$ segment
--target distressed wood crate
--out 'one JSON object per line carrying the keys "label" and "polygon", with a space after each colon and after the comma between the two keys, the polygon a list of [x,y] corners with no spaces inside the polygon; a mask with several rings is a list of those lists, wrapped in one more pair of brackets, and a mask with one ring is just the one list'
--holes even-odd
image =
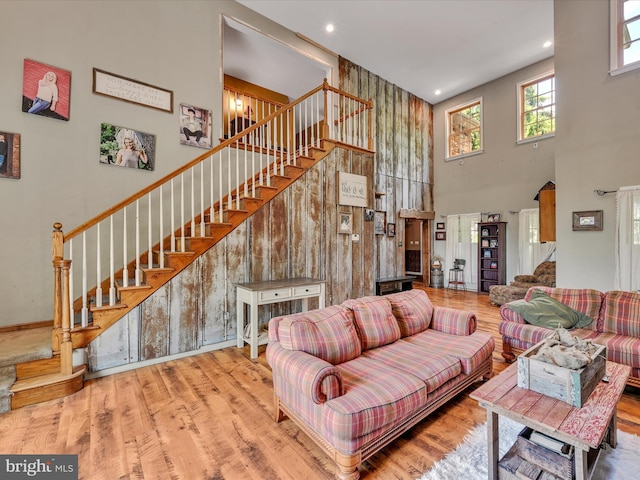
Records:
{"label": "distressed wood crate", "polygon": [[572,480],[574,477],[574,447],[571,446],[568,454],[564,455],[544,447],[535,443],[530,440],[530,436],[533,431],[531,428],[526,427],[519,435],[515,443],[516,451],[521,458],[533,464],[563,480]]}
{"label": "distressed wood crate", "polygon": [[518,370],[518,387],[525,388],[552,397],[581,408],[595,388],[605,375],[606,365],[606,346],[596,345],[597,349],[593,356],[593,362],[582,369],[573,370],[540,361],[529,357],[536,354],[544,342],[540,342],[524,352],[517,358]]}

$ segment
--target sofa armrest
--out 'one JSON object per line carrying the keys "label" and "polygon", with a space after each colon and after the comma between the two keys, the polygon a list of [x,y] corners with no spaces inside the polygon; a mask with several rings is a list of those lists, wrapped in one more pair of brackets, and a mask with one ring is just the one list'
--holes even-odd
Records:
{"label": "sofa armrest", "polygon": [[475,314],[471,312],[447,307],[443,307],[435,306],[433,316],[430,328],[443,333],[465,336],[470,335],[476,331],[477,322]]}
{"label": "sofa armrest", "polygon": [[501,305],[500,310],[500,314],[503,320],[523,324],[527,323],[522,316],[518,313],[508,308],[508,303]]}
{"label": "sofa armrest", "polygon": [[321,359],[302,351],[288,350],[283,348],[279,342],[270,342],[267,347],[267,359],[273,371],[274,383],[278,379],[285,382],[305,396],[311,399],[314,403],[319,404],[340,396],[344,393],[342,376],[335,366]]}
{"label": "sofa armrest", "polygon": [[514,282],[534,283],[538,282],[538,276],[534,275],[520,274],[522,275],[516,275],[514,278]]}

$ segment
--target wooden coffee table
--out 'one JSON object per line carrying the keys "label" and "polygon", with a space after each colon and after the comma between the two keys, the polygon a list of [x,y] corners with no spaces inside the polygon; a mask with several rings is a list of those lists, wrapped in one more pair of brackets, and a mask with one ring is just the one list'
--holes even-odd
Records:
{"label": "wooden coffee table", "polygon": [[609,383],[601,382],[581,408],[574,407],[567,403],[517,386],[517,363],[512,365],[474,391],[470,397],[478,401],[487,411],[489,479],[498,480],[499,442],[498,415],[503,416],[571,445],[575,447],[574,468],[576,480],[586,480],[595,463],[588,465],[587,456],[588,450],[599,448],[608,432],[608,443],[615,449],[617,441],[617,406],[631,371],[630,366],[607,362],[606,373]]}

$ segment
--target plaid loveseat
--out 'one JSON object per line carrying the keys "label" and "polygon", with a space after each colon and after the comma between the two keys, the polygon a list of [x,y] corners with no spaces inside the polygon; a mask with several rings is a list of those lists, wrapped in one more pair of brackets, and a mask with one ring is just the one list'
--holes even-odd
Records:
{"label": "plaid loveseat", "polygon": [[385,296],[368,297],[347,301],[341,305],[270,319],[269,325],[269,342],[266,353],[273,375],[276,422],[286,415],[322,447],[337,464],[337,477],[343,479],[359,479],[358,465],[481,377],[491,375],[494,341],[491,335],[476,331],[476,316],[472,313],[433,305],[423,290],[416,289]]}
{"label": "plaid loveseat", "polygon": [[[528,289],[524,301],[530,301],[534,290],[538,289],[555,299],[593,319],[592,323],[587,327],[570,330],[572,335],[585,339],[590,339],[596,344],[605,345],[607,349],[607,360],[632,366],[632,372],[627,383],[640,387],[640,294],[622,291],[610,291],[605,293],[591,289],[573,289],[544,287],[539,286]],[[498,327],[503,340],[503,356],[508,363],[514,361],[516,355],[543,340],[551,332],[547,328],[530,324],[518,313],[510,309],[508,303],[501,306],[500,311],[502,320]]]}

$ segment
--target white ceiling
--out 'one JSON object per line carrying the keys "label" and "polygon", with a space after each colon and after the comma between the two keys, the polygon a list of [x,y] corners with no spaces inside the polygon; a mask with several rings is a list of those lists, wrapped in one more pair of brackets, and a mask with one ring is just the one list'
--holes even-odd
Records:
{"label": "white ceiling", "polygon": [[[237,0],[242,4],[293,31],[301,34],[326,48],[427,101],[434,104],[553,55],[553,46],[543,49],[542,44],[548,40],[553,41],[553,0]],[[247,30],[237,34],[245,37],[241,46],[245,52],[236,51],[233,57],[227,54],[227,48],[231,48],[225,32],[225,72],[286,94],[294,98],[320,84],[325,74],[320,65],[311,65],[307,59],[291,52],[283,53],[283,46],[269,39],[272,54],[287,55],[289,60],[304,63],[305,71],[292,77],[278,60],[269,60],[275,68],[250,71],[252,63],[247,61],[248,49],[257,48],[255,42],[263,45],[268,38]],[[294,83],[299,83],[309,75],[309,85],[297,92]],[[330,22],[336,27],[333,33],[326,32],[325,27]],[[265,77],[275,87],[268,86],[264,80],[253,81],[257,76]],[[263,51],[258,58],[262,60],[268,58]],[[242,65],[232,59],[243,58]],[[437,89],[443,91],[439,96],[434,93]]]}

